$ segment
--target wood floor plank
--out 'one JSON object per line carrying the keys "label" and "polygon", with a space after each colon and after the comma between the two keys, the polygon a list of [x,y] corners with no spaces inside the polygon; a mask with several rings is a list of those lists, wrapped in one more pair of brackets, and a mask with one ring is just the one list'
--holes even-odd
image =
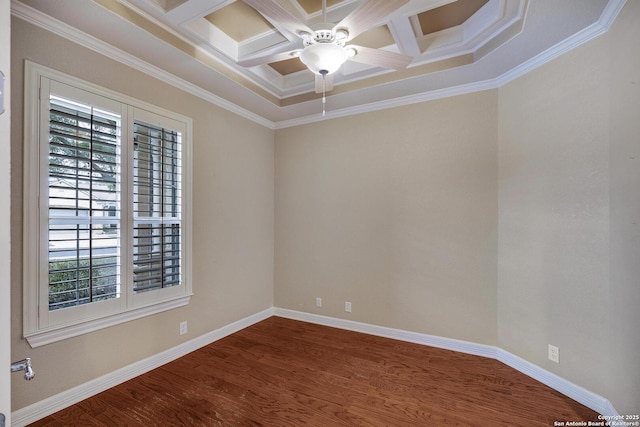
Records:
{"label": "wood floor plank", "polygon": [[599,414],[496,360],[276,317],[272,317],[134,379],[126,382],[37,422],[34,426],[276,426],[375,426],[477,426],[481,425],[535,427],[552,426],[555,421],[596,421]]}
{"label": "wood floor plank", "polygon": [[101,423],[100,425],[107,426],[140,426],[144,425],[133,417],[129,416],[125,411],[115,407],[108,402],[97,396],[93,398],[84,400],[76,405],[95,421]]}

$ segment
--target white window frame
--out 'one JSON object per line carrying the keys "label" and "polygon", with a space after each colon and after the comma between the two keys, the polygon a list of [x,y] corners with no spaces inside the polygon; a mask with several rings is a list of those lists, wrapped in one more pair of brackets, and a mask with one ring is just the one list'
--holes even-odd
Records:
{"label": "white window frame", "polygon": [[[191,225],[192,181],[192,119],[101,87],[29,61],[25,61],[24,181],[23,268],[23,336],[33,348],[186,305],[192,296],[192,229]],[[48,301],[48,274],[42,274],[48,261],[48,204],[48,175],[43,169],[42,162],[48,163],[48,148],[49,120],[48,111],[50,82],[58,83],[114,102],[122,105],[122,166],[122,205],[132,206],[132,169],[133,144],[129,139],[133,131],[133,121],[138,120],[151,124],[163,126],[181,132],[182,159],[181,166],[182,177],[181,204],[181,284],[167,288],[138,293],[133,293],[132,253],[133,245],[130,235],[134,222],[132,209],[126,208],[121,217],[121,277],[122,291],[119,298],[49,312]]]}

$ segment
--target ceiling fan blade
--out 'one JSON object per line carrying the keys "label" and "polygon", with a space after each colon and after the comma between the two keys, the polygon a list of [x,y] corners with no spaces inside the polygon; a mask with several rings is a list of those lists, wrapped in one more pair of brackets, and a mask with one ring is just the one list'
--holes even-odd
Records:
{"label": "ceiling fan blade", "polygon": [[251,67],[263,64],[272,63],[281,61],[293,58],[298,57],[301,49],[296,49],[285,52],[272,54],[268,55],[251,57],[246,59],[240,59],[237,64],[244,67]]}
{"label": "ceiling fan blade", "polygon": [[278,4],[272,0],[242,0],[247,4],[263,15],[266,18],[275,26],[278,28],[282,28],[298,36],[299,36],[302,31],[313,35],[313,32],[309,27]]}
{"label": "ceiling fan blade", "polygon": [[324,91],[327,92],[333,90],[333,75],[327,75],[324,77],[318,74],[315,74],[315,93],[323,93],[323,85],[324,87]]}
{"label": "ceiling fan blade", "polygon": [[413,57],[406,55],[388,51],[353,45],[345,46],[346,49],[355,49],[356,54],[348,59],[352,61],[391,69],[400,70],[405,69],[413,59]]}
{"label": "ceiling fan blade", "polygon": [[333,30],[346,29],[350,32],[347,40],[351,40],[361,33],[367,30],[382,20],[390,14],[405,4],[410,0],[366,0],[335,26]]}

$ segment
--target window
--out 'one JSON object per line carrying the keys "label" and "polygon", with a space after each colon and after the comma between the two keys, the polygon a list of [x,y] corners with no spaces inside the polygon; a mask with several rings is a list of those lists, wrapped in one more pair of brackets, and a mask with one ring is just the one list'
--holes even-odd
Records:
{"label": "window", "polygon": [[134,214],[137,219],[134,223],[133,243],[134,251],[134,292],[142,292],[178,285],[180,281],[180,193],[181,185],[180,150],[180,133],[141,122],[134,122]]}
{"label": "window", "polygon": [[190,266],[190,221],[184,216],[189,212],[190,178],[190,119],[175,114],[28,62],[26,67],[25,156],[25,258],[24,335],[33,347],[187,304],[191,295]]}
{"label": "window", "polygon": [[52,311],[103,300],[120,298],[120,262],[119,258],[120,200],[120,115],[100,110],[96,107],[51,94],[49,98],[48,155],[47,173],[48,177],[48,231],[48,310]]}

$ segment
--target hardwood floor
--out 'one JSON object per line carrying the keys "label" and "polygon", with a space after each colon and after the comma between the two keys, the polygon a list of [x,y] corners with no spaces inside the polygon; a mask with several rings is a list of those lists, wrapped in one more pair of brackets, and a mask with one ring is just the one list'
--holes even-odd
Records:
{"label": "hardwood floor", "polygon": [[342,426],[553,426],[555,421],[597,421],[598,414],[542,384],[495,360],[280,318],[272,317],[141,376],[106,391],[32,424],[36,426]]}

